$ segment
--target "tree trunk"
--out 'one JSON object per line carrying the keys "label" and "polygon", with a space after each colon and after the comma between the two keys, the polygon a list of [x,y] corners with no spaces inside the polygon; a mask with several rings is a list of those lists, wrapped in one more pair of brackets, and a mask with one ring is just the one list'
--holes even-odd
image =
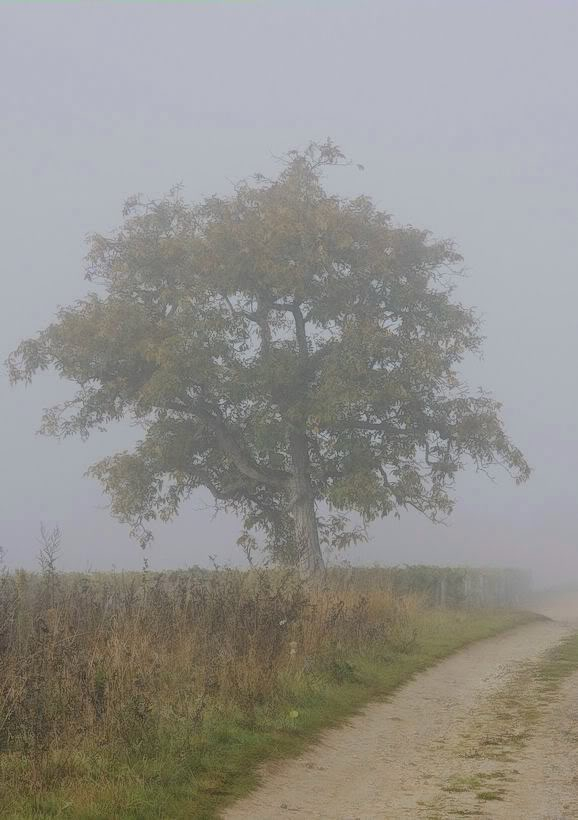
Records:
{"label": "tree trunk", "polygon": [[296,544],[300,559],[304,564],[311,575],[325,571],[325,566],[320,546],[313,488],[310,475],[310,464],[307,439],[304,432],[293,430],[290,435],[290,447],[293,470],[292,490],[293,494],[292,505]]}

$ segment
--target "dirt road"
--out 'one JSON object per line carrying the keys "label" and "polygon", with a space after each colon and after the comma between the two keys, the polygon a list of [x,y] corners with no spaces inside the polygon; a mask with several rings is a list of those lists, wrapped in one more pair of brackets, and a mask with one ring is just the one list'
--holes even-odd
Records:
{"label": "dirt road", "polygon": [[223,813],[224,820],[275,820],[295,818],[329,818],[333,820],[399,820],[403,818],[435,820],[467,816],[517,820],[560,820],[578,817],[578,674],[571,674],[559,689],[546,696],[538,688],[532,670],[544,652],[578,629],[578,597],[542,607],[543,613],[556,620],[535,622],[494,638],[475,644],[420,675],[399,690],[387,703],[372,704],[345,726],[325,732],[319,743],[298,759],[264,768],[262,787]]}

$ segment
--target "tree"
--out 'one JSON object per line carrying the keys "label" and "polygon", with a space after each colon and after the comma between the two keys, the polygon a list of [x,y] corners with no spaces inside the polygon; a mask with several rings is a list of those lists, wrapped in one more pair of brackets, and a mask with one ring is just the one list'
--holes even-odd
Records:
{"label": "tree", "polygon": [[56,321],[34,338],[22,342],[8,360],[12,382],[29,381],[36,372],[51,367],[79,386],[75,398],[45,412],[41,430],[54,435],[87,434],[127,415],[141,424],[145,434],[133,452],[119,452],[90,468],[110,495],[113,514],[132,525],[144,545],[149,540],[148,521],[170,519],[196,488],[209,488],[218,508],[233,510],[244,518],[243,546],[253,548],[258,530],[275,559],[290,562],[305,561],[312,572],[323,567],[320,540],[342,545],[363,535],[359,528],[346,529],[346,513],[356,511],[364,523],[411,506],[433,519],[451,512],[454,475],[470,458],[480,470],[500,462],[521,482],[530,474],[525,458],[504,433],[497,403],[486,394],[469,395],[456,370],[466,352],[480,348],[479,324],[472,311],[453,301],[453,275],[460,258],[451,241],[434,241],[427,231],[397,226],[366,197],[343,199],[326,193],[321,182],[326,169],[345,160],[332,141],[289,154],[277,179],[258,177],[237,186],[229,198],[212,197],[194,206],[186,205],[178,189],[159,201],[130,200],[125,207],[123,225],[115,235],[90,237],[87,277],[101,288],[59,313]]}

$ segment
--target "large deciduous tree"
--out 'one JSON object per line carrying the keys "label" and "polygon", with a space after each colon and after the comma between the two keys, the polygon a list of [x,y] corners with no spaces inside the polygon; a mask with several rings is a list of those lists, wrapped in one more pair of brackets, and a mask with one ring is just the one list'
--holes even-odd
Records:
{"label": "large deciduous tree", "polygon": [[355,511],[364,523],[411,506],[433,519],[450,512],[453,477],[469,458],[481,470],[500,462],[521,482],[530,474],[525,459],[504,433],[497,403],[484,393],[469,395],[456,370],[465,354],[480,347],[479,325],[472,311],[453,300],[452,276],[460,259],[451,241],[433,241],[428,232],[396,225],[366,197],[345,200],[324,191],[322,173],[344,159],[337,146],[329,142],[289,154],[277,179],[256,178],[238,186],[229,198],[210,197],[198,205],[187,206],[178,190],[159,201],[127,203],[121,228],[112,236],[95,235],[90,240],[87,279],[101,285],[85,299],[59,312],[57,320],[33,339],[23,341],[8,361],[13,382],[29,380],[36,372],[51,367],[79,386],[74,399],[47,411],[41,429],[52,435],[87,434],[127,415],[141,424],[145,434],[134,450],[107,457],[91,469],[111,496],[113,512],[147,542],[149,521],[170,519],[196,488],[208,488],[219,508],[233,510],[244,518],[244,545],[249,546],[259,530],[276,559],[305,563],[313,572],[324,566],[320,542],[348,543],[359,531],[345,528],[346,513]]}

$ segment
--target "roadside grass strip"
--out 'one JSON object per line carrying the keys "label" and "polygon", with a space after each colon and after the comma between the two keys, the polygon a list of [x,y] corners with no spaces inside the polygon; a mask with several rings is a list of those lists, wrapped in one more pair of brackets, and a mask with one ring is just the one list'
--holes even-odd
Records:
{"label": "roadside grass strip", "polygon": [[[414,614],[412,640],[377,652],[374,648],[325,660],[320,657],[309,671],[279,679],[279,685],[262,703],[243,706],[221,702],[205,712],[202,723],[191,733],[190,717],[166,706],[151,733],[133,733],[122,743],[98,745],[88,735],[77,748],[51,749],[43,763],[43,781],[31,782],[31,761],[19,755],[0,755],[0,816],[5,820],[46,820],[57,817],[78,820],[149,820],[165,818],[172,820],[210,820],[227,804],[244,795],[258,784],[259,763],[300,755],[323,729],[335,726],[360,710],[369,701],[389,698],[395,689],[418,673],[469,644],[536,619],[534,614],[506,611],[460,610],[426,610]],[[493,791],[499,794],[501,782],[490,787],[482,780],[474,786],[481,799],[491,800]],[[552,686],[551,677],[544,677],[544,686]]]}

